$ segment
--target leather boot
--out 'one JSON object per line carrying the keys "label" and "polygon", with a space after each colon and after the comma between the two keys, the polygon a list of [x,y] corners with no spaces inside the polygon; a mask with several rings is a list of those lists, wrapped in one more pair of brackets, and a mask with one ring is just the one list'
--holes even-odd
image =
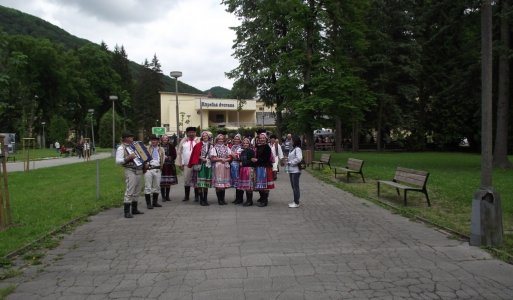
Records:
{"label": "leather boot", "polygon": [[190,190],[190,186],[186,186],[184,187],[185,189],[185,196],[183,200],[181,201],[189,201]]}
{"label": "leather boot", "polygon": [[261,202],[257,204],[257,206],[262,207],[266,207],[268,204],[268,197],[269,193],[267,192],[262,192],[262,197]]}
{"label": "leather boot", "polygon": [[166,201],[171,201],[170,196],[169,198],[170,191],[170,187],[166,187],[165,190],[165,197]]}
{"label": "leather boot", "polygon": [[198,188],[194,188],[194,194],[195,200],[193,201],[198,202],[200,198],[200,195],[198,191]]}
{"label": "leather boot", "polygon": [[252,197],[253,199],[253,192],[247,191],[246,192],[246,199],[247,199],[245,203],[244,202],[243,206],[252,206],[253,204]]}
{"label": "leather boot", "polygon": [[131,205],[130,203],[124,203],[124,217],[127,218],[133,218],[133,216],[130,211]]}
{"label": "leather boot", "polygon": [[145,198],[147,206],[147,209],[153,209],[153,207],[151,201],[151,195],[149,194],[145,194]]}
{"label": "leather boot", "polygon": [[163,206],[158,203],[158,198],[159,194],[157,193],[153,193],[153,207],[161,207]]}
{"label": "leather boot", "polygon": [[209,206],[208,199],[207,201],[208,197],[208,189],[206,188],[204,188],[203,191],[204,204],[206,204],[203,206]]}
{"label": "leather boot", "polygon": [[222,205],[227,205],[227,203],[225,201],[225,194],[226,190],[224,188],[221,192],[221,197],[222,195],[221,202],[222,200]]}
{"label": "leather boot", "polygon": [[164,202],[168,201],[166,197],[166,188],[161,188],[161,192],[162,202]]}
{"label": "leather boot", "polygon": [[222,191],[216,190],[216,195],[218,200],[218,204],[221,205],[225,205],[223,204],[222,195]]}
{"label": "leather boot", "polygon": [[240,204],[244,203],[243,202],[244,191],[242,190],[238,190],[237,188],[236,193],[236,197],[234,202],[233,203],[237,205]]}
{"label": "leather boot", "polygon": [[264,196],[263,197],[263,192],[262,191],[258,191],[259,193],[259,199],[257,201],[258,203],[262,202],[262,200]]}
{"label": "leather boot", "polygon": [[132,201],[132,206],[131,204],[132,210],[132,215],[140,214],[144,214],[144,213],[138,210],[137,205],[138,207],[138,202],[136,201]]}

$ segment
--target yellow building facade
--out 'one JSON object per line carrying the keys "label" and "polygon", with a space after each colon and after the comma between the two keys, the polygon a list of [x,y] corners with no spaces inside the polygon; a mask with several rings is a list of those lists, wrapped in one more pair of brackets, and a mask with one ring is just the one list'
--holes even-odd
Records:
{"label": "yellow building facade", "polygon": [[[192,126],[204,129],[211,127],[219,127],[229,129],[236,129],[242,127],[275,126],[275,112],[274,107],[269,108],[264,105],[262,101],[258,101],[253,99],[247,100],[242,104],[238,99],[228,99],[210,98],[206,95],[202,94],[191,94],[167,92],[160,92],[161,113],[160,122],[161,127],[165,127],[168,134],[172,134],[177,132],[176,105],[178,101],[178,121],[179,131],[183,133],[186,127]],[[241,103],[241,109],[238,108]]]}

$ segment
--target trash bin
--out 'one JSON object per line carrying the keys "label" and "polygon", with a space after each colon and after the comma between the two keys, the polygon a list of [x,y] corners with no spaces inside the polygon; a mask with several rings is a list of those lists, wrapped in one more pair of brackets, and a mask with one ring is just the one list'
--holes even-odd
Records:
{"label": "trash bin", "polygon": [[305,150],[305,155],[304,160],[307,166],[311,164],[312,160],[312,150]]}
{"label": "trash bin", "polygon": [[503,232],[502,215],[501,202],[499,193],[490,189],[481,189],[475,193],[472,203],[471,230],[470,245],[475,246],[498,246],[502,245],[503,239]]}

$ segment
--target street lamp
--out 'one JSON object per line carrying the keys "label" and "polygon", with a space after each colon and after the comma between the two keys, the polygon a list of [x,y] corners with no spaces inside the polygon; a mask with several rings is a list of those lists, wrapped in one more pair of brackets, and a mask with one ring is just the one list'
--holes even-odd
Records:
{"label": "street lamp", "polygon": [[114,158],[116,150],[115,135],[115,101],[118,100],[118,97],[114,95],[110,95],[109,98],[112,102],[112,138],[113,150],[112,155]]}
{"label": "street lamp", "polygon": [[178,94],[178,87],[177,82],[178,78],[182,76],[182,72],[180,71],[172,71],[171,70],[170,75],[172,78],[175,78],[175,86],[176,104],[176,122],[177,132],[177,136],[180,137],[179,122],[179,113]]}
{"label": "street lamp", "polygon": [[43,131],[42,138],[42,148],[45,148],[45,126],[46,122],[41,122],[41,124],[43,128],[42,133]]}
{"label": "street lamp", "polygon": [[95,151],[95,147],[94,130],[93,122],[94,120],[94,109],[88,109],[88,111],[91,115],[91,123],[92,139],[92,144],[90,148],[91,150],[92,153],[94,149]]}

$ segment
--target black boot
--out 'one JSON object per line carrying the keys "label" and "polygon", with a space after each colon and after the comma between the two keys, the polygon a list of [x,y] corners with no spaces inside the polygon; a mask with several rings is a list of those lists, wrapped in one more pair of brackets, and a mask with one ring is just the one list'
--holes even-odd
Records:
{"label": "black boot", "polygon": [[253,204],[252,197],[253,199],[253,192],[247,191],[246,192],[246,196],[247,200],[246,201],[243,205],[244,206],[252,206]]}
{"label": "black boot", "polygon": [[223,204],[224,201],[222,195],[223,197],[223,192],[225,191],[216,190],[217,200],[218,198],[218,204],[221,205],[225,205],[226,203]]}
{"label": "black boot", "polygon": [[183,200],[181,201],[189,201],[190,190],[190,186],[186,186],[184,187],[185,189],[185,196]]}
{"label": "black boot", "polygon": [[147,206],[147,209],[153,209],[153,207],[151,201],[151,195],[149,194],[145,194],[145,198]]}
{"label": "black boot", "polygon": [[170,187],[166,187],[165,190],[165,197],[166,201],[171,201],[170,196],[169,198],[170,191]]}
{"label": "black boot", "polygon": [[141,214],[145,214],[142,212],[137,209],[138,203],[137,201],[132,201],[132,215]]}
{"label": "black boot", "polygon": [[238,204],[242,204],[243,202],[244,191],[242,190],[238,190],[237,188],[236,193],[236,197],[234,202],[233,203],[237,205]]}
{"label": "black boot", "polygon": [[162,202],[164,202],[168,201],[166,197],[166,188],[162,187],[161,190],[161,191]]}
{"label": "black boot", "polygon": [[161,207],[163,206],[158,203],[158,198],[159,194],[157,193],[153,193],[153,207]]}
{"label": "black boot", "polygon": [[195,200],[193,201],[198,202],[200,198],[200,196],[198,190],[198,188],[194,188],[194,194]]}
{"label": "black boot", "polygon": [[127,218],[133,218],[133,216],[130,211],[131,205],[130,203],[124,203],[124,217]]}
{"label": "black boot", "polygon": [[258,191],[259,193],[259,199],[257,201],[258,203],[262,202],[262,200],[264,196],[263,197],[263,192],[262,191]]}
{"label": "black boot", "polygon": [[208,197],[208,189],[206,188],[204,188],[203,193],[204,202],[204,206],[209,206],[208,199],[207,201]]}
{"label": "black boot", "polygon": [[273,171],[273,181],[276,181],[277,179],[277,171]]}
{"label": "black boot", "polygon": [[268,197],[269,193],[267,192],[263,192],[262,194],[262,198],[260,203],[257,204],[257,206],[262,207],[266,207],[268,204]]}

